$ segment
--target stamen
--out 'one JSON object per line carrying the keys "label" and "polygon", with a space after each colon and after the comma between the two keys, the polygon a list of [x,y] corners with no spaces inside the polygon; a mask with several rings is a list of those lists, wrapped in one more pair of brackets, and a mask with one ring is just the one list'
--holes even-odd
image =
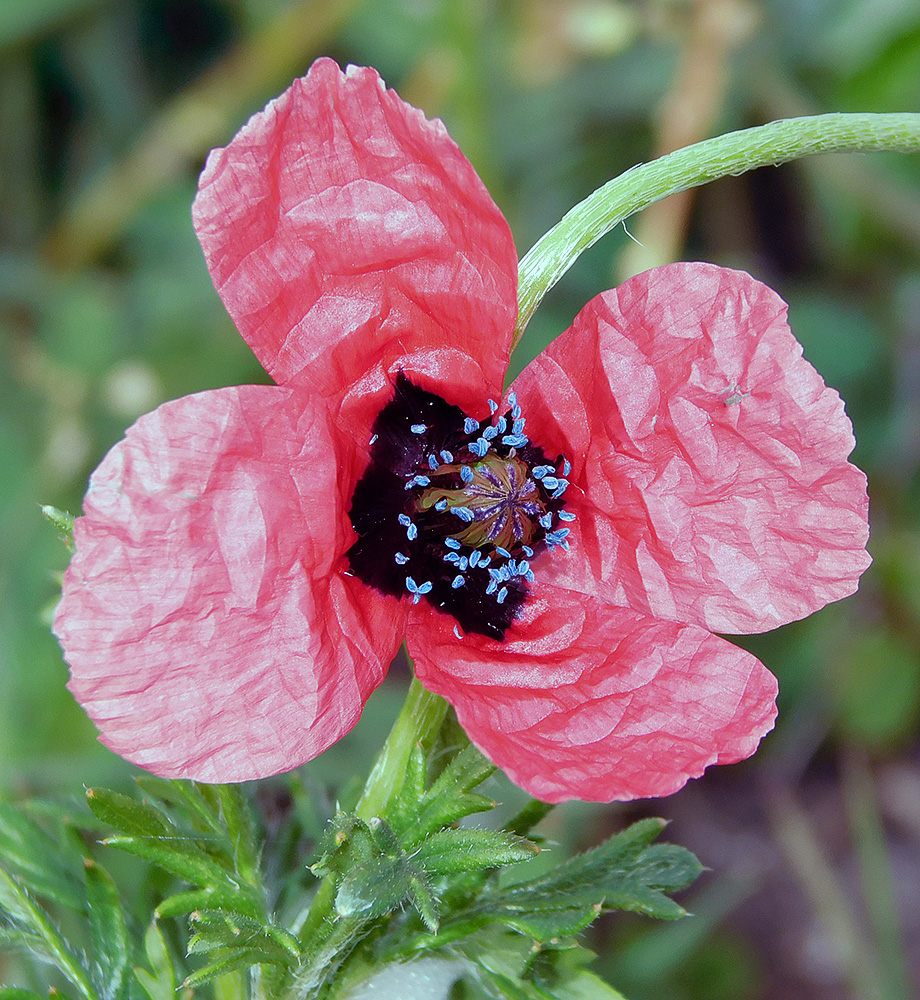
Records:
{"label": "stamen", "polygon": [[394,556],[395,562],[400,565],[404,565],[409,562],[409,557],[401,552],[397,552]]}
{"label": "stamen", "polygon": [[457,589],[465,584],[465,578],[460,574],[459,574],[453,578],[451,585],[452,589]]}
{"label": "stamen", "polygon": [[483,430],[482,437],[488,441],[492,441],[500,432],[498,427],[490,425]]}
{"label": "stamen", "polygon": [[437,457],[433,454],[428,457],[428,465],[433,472],[439,468],[440,463]]}
{"label": "stamen", "polygon": [[449,505],[447,500],[442,498],[442,499],[435,503],[435,509],[440,512],[446,510]]}
{"label": "stamen", "polygon": [[471,483],[473,480],[473,471],[469,465],[462,465],[460,472],[461,478],[464,483]]}
{"label": "stamen", "polygon": [[449,451],[445,449],[440,452],[440,456],[442,460],[445,464],[449,464],[453,462],[453,454]]}
{"label": "stamen", "polygon": [[502,587],[499,591],[496,598],[498,604],[502,604],[507,597],[508,591],[506,587]]}
{"label": "stamen", "polygon": [[446,537],[444,540],[444,544],[450,549],[455,550],[459,550],[461,547],[461,543],[456,539],[452,537]]}
{"label": "stamen", "polygon": [[528,443],[528,439],[526,436],[518,434],[511,435],[506,435],[501,438],[502,442],[510,447],[520,448]]}
{"label": "stamen", "polygon": [[568,476],[571,471],[571,462],[567,459],[563,461],[562,476]]}
{"label": "stamen", "polygon": [[428,581],[418,586],[411,576],[405,579],[406,588],[413,597],[413,604],[418,603],[421,597],[432,590],[432,582]]}
{"label": "stamen", "polygon": [[464,431],[466,435],[471,435],[479,430],[480,423],[471,417],[466,417],[464,421]]}
{"label": "stamen", "polygon": [[481,553],[479,549],[474,549],[471,553],[469,557],[469,564],[470,568],[475,568],[479,564],[481,557]]}
{"label": "stamen", "polygon": [[564,510],[560,510],[557,515],[560,520],[570,522],[576,520],[576,515],[570,511]]}
{"label": "stamen", "polygon": [[466,507],[459,506],[457,507],[452,507],[451,512],[467,523],[474,521],[474,515],[473,511]]}
{"label": "stamen", "polygon": [[427,425],[423,423],[419,423],[411,425],[410,429],[413,434],[419,435],[424,434],[427,430]]}
{"label": "stamen", "polygon": [[498,407],[497,403],[491,399],[488,399],[488,403],[491,413],[493,414],[497,411]]}

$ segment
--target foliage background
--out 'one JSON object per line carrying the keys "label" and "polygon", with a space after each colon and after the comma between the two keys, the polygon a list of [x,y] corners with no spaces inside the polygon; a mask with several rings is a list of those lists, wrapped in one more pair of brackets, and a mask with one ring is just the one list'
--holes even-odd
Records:
{"label": "foliage background", "polygon": [[[377,67],[404,98],[443,118],[509,218],[522,253],[576,201],[631,164],[708,135],[803,112],[920,110],[920,7],[895,0],[117,0],[4,0],[0,5],[0,762],[0,798],[80,794],[82,784],[128,785],[131,770],[94,742],[94,730],[65,691],[66,669],[46,626],[67,554],[38,512],[39,502],[77,510],[88,473],[134,418],[164,400],[209,387],[265,380],[213,293],[188,212],[203,157],[320,54]],[[859,441],[854,459],[870,474],[874,562],[857,597],[748,645],[781,677],[780,724],[751,763],[713,771],[675,797],[650,804],[564,807],[545,826],[563,851],[585,846],[640,814],[673,818],[669,838],[693,848],[712,870],[683,901],[697,917],[664,927],[622,916],[603,925],[595,943],[602,971],[631,998],[906,1000],[920,985],[920,413],[920,158],[881,155],[823,157],[727,180],[647,211],[622,230],[588,251],[540,308],[519,351],[521,365],[566,325],[587,299],[629,273],[678,257],[746,268],[781,292],[807,356],[846,399]],[[311,782],[365,772],[405,692],[405,675],[395,670],[353,735],[307,769]],[[0,957],[0,983],[18,973]]]}

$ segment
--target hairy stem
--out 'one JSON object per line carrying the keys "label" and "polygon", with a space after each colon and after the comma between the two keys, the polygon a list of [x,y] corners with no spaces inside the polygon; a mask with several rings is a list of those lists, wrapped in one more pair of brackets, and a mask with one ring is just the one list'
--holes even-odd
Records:
{"label": "hairy stem", "polygon": [[781,120],[706,140],[634,167],[608,182],[569,211],[522,259],[519,266],[519,312],[514,341],[515,345],[544,295],[559,279],[583,251],[632,214],[675,193],[724,177],[822,152],[920,151],[920,114],[884,114],[838,113]]}

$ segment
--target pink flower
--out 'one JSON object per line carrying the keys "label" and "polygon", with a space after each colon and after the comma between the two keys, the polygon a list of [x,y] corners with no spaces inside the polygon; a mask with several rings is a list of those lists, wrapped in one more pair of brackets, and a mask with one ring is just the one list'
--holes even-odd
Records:
{"label": "pink flower", "polygon": [[696,262],[655,269],[595,298],[503,395],[516,307],[517,258],[507,224],[445,129],[385,90],[376,72],[321,61],[207,161],[193,213],[215,285],[242,334],[278,385],[219,389],[169,402],[131,427],[92,477],[55,626],[73,672],[70,686],[114,751],[159,774],[222,782],[255,778],[299,766],[348,733],[405,637],[421,683],[451,702],[471,739],[517,783],[544,800],[610,800],[672,793],[707,766],[748,757],[774,720],[776,681],[756,658],[714,634],[770,630],[851,593],[868,563],[865,478],[846,460],[854,441],[841,401],[802,357],[776,294],[743,273]]}

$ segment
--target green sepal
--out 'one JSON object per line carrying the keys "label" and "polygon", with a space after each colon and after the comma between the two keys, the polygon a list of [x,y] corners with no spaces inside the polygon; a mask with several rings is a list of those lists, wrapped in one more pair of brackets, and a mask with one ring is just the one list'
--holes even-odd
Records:
{"label": "green sepal", "polygon": [[409,896],[412,889],[412,878],[422,876],[404,856],[389,856],[381,855],[364,861],[352,868],[339,885],[335,900],[335,911],[341,917],[361,916],[372,919],[383,916],[395,909]]}
{"label": "green sepal", "polygon": [[41,505],[41,511],[44,516],[57,530],[61,540],[72,554],[75,550],[73,534],[75,517],[68,512],[50,505]]}
{"label": "green sepal", "polygon": [[451,825],[472,814],[489,811],[495,807],[496,803],[493,799],[474,793],[466,793],[453,798],[445,794],[429,804],[407,830],[404,836],[405,846],[413,846],[421,842],[431,834]]}
{"label": "green sepal", "polygon": [[374,858],[380,852],[377,842],[366,822],[352,813],[338,811],[329,821],[320,846],[320,854],[318,860],[309,866],[309,870],[318,877],[348,873],[354,864]]}
{"label": "green sepal", "polygon": [[409,881],[409,899],[430,932],[435,933],[439,925],[439,906],[428,882],[425,878],[419,875],[411,875]]}
{"label": "green sepal", "polygon": [[73,872],[74,865],[79,865],[79,854],[75,853],[71,856],[37,823],[18,809],[5,803],[0,803],[0,857],[7,869],[21,879],[33,894],[46,898],[78,912],[84,909],[85,891],[82,882]]}
{"label": "green sepal", "polygon": [[178,979],[172,957],[161,930],[155,923],[151,923],[145,932],[144,947],[149,970],[141,967],[136,967],[133,971],[138,982],[151,1000],[175,1000],[175,995],[178,988]]}
{"label": "green sepal", "polygon": [[532,859],[540,850],[538,846],[528,841],[500,831],[480,829],[445,829],[432,834],[423,841],[413,855],[414,862],[424,868],[427,873],[438,875],[452,875],[517,863]]}
{"label": "green sepal", "polygon": [[107,872],[93,860],[85,859],[86,893],[86,909],[90,927],[94,962],[93,977],[104,1000],[120,1000],[128,994],[128,974],[132,957],[132,951],[125,917],[114,882]]}

